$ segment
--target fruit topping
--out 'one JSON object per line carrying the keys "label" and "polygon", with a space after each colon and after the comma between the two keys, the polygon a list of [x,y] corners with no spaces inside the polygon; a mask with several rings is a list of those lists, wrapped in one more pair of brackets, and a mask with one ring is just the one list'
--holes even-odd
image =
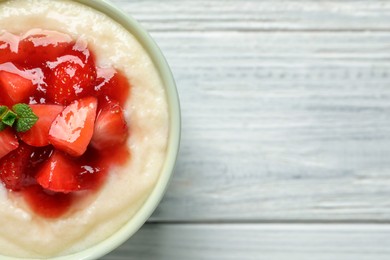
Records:
{"label": "fruit topping", "polygon": [[[33,151],[31,146],[26,145],[21,143],[17,149],[7,154],[7,155],[0,159],[0,178],[4,184],[6,188],[13,190],[18,190],[22,188],[23,183],[27,177],[27,169],[28,171],[30,157]],[[3,130],[0,134],[4,132]],[[10,129],[4,130],[6,131]]]}
{"label": "fruit topping", "polygon": [[9,153],[14,150],[18,148],[19,144],[18,140],[16,136],[12,131],[12,130],[7,128],[6,130],[0,131],[0,158],[2,158]]}
{"label": "fruit topping", "polygon": [[124,76],[113,68],[109,67],[110,68],[97,68],[97,82],[95,88],[96,91],[102,93],[102,97],[109,97],[114,100],[118,101],[121,106],[124,106],[126,101],[128,97],[129,89],[130,89],[128,81],[125,76]]}
{"label": "fruit topping", "polygon": [[32,29],[20,37],[4,31],[0,36],[0,182],[11,192],[20,192],[31,209],[39,215],[49,218],[56,218],[66,213],[74,201],[99,188],[104,182],[111,166],[124,164],[130,157],[130,151],[126,144],[129,132],[123,108],[129,97],[130,88],[127,78],[119,71],[112,67],[100,68],[95,65],[95,57],[84,38],[73,41],[69,35],[58,32],[39,29]]}
{"label": "fruit topping", "polygon": [[15,67],[10,64],[9,67],[11,71],[4,70],[0,70],[0,90],[4,95],[2,98],[3,101],[7,103],[7,105],[11,105],[17,103],[26,101],[30,95],[34,92],[34,88],[33,84],[31,80],[23,76],[24,73]]}
{"label": "fruit topping", "polygon": [[18,52],[19,36],[13,34],[8,32],[4,32],[0,37],[0,63],[8,62],[17,59],[19,56]]}
{"label": "fruit topping", "polygon": [[28,144],[32,146],[40,147],[44,146],[49,145],[49,131],[53,121],[60,114],[64,108],[60,105],[53,105],[38,104],[34,105],[30,105],[31,108],[34,114],[39,118],[37,122],[32,127],[32,128],[25,132],[17,134],[21,140]]}
{"label": "fruit topping", "polygon": [[93,167],[89,165],[83,165],[81,166],[81,170],[79,173],[78,178],[80,189],[81,190],[85,190],[92,189],[101,185],[104,180],[105,176],[104,172],[101,168],[97,167]]}
{"label": "fruit topping", "polygon": [[42,167],[37,174],[36,177],[37,182],[44,188],[51,191],[58,192],[67,193],[78,190],[80,188],[77,176],[80,171],[80,167],[70,158],[65,154],[59,151],[54,151],[50,158],[44,163]]}
{"label": "fruit topping", "polygon": [[43,162],[44,162],[51,156],[54,151],[54,147],[49,145],[50,146],[38,147],[34,147],[34,150],[30,157],[30,163],[29,167],[32,173],[33,172],[35,172],[31,175],[35,175],[35,173],[36,169],[40,169],[39,168]]}
{"label": "fruit topping", "polygon": [[49,141],[54,147],[75,157],[80,156],[85,152],[93,134],[96,114],[97,106],[97,99],[94,97],[87,97],[73,102],[68,106],[56,117],[49,131]]}
{"label": "fruit topping", "polygon": [[26,188],[23,192],[25,198],[28,203],[34,212],[38,214],[47,218],[57,218],[66,213],[71,205],[73,197],[72,198],[71,194],[59,193],[48,191],[38,185],[33,185]]}
{"label": "fruit topping", "polygon": [[23,35],[20,40],[19,45],[18,51],[19,55],[22,59],[18,58],[18,63],[24,64],[29,67],[33,67],[38,66],[49,61],[53,61],[65,51],[71,45],[72,39],[69,35],[61,33],[56,31],[52,31],[39,29],[32,29]]}
{"label": "fruit topping", "polygon": [[48,84],[47,95],[49,101],[59,104],[66,105],[75,100],[86,96],[93,92],[96,79],[96,70],[93,58],[89,53],[82,50],[72,49],[66,52],[64,56],[58,57],[56,61],[48,62],[47,65],[52,71],[48,77],[47,84]]}
{"label": "fruit topping", "polygon": [[107,101],[103,106],[98,114],[95,124],[95,128],[91,143],[92,146],[99,150],[103,150],[110,147],[115,146],[122,144],[126,141],[128,134],[128,127],[124,115],[123,110],[117,101]]}

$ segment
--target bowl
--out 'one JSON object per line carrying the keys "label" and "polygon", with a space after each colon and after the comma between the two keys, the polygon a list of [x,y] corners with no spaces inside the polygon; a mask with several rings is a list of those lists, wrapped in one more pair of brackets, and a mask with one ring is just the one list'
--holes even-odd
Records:
{"label": "bowl", "polygon": [[[170,69],[163,55],[157,45],[146,31],[137,21],[123,12],[110,2],[103,0],[72,0],[89,7],[106,15],[121,25],[135,37],[143,47],[149,55],[157,70],[163,83],[165,89],[168,106],[168,112],[170,117],[169,127],[168,146],[165,160],[160,174],[156,184],[144,203],[133,217],[115,233],[99,243],[76,253],[52,258],[59,260],[71,260],[97,259],[107,254],[112,251],[131,237],[146,222],[158,205],[164,194],[174,170],[174,167],[179,149],[180,133],[180,109],[178,96],[175,83]],[[10,258],[2,257],[2,259],[12,259]]]}

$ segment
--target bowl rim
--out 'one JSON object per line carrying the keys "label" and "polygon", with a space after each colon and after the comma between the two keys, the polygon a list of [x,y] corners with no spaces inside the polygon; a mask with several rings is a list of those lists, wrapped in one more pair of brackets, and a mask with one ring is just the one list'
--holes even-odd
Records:
{"label": "bowl rim", "polygon": [[[106,0],[71,0],[74,2],[82,4],[108,16],[115,21],[132,34],[138,41],[148,54],[156,68],[165,89],[168,107],[168,112],[170,116],[168,141],[166,157],[158,179],[153,189],[139,210],[128,220],[126,224],[110,236],[98,243],[81,251],[72,254],[49,258],[57,260],[68,260],[75,259],[82,260],[97,259],[109,253],[121,245],[137,232],[152,214],[160,202],[165,193],[173,174],[177,158],[179,152],[181,133],[181,116],[179,98],[175,82],[169,66],[161,51],[155,42],[145,29],[132,17],[124,12],[113,3]],[[0,256],[4,259],[16,259],[5,256]]]}

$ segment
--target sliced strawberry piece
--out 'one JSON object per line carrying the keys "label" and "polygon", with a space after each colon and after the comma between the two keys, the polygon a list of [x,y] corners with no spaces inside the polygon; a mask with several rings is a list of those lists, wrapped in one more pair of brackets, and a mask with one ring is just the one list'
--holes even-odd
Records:
{"label": "sliced strawberry piece", "polygon": [[77,176],[80,171],[80,167],[74,163],[72,159],[65,154],[61,152],[56,150],[51,156],[43,165],[37,174],[36,177],[37,182],[44,188],[51,191],[58,192],[67,193],[78,190],[80,187]]}
{"label": "sliced strawberry piece", "polygon": [[4,32],[0,37],[0,63],[3,63],[12,61],[16,60],[16,59],[21,56],[18,54],[18,48],[20,37],[8,32]]}
{"label": "sliced strawberry piece", "polygon": [[7,128],[2,131],[0,131],[0,158],[4,157],[6,155],[12,151],[18,148],[19,144],[18,140],[16,136],[12,131],[10,128]]}
{"label": "sliced strawberry piece", "polygon": [[95,90],[99,92],[105,98],[107,97],[112,100],[117,100],[121,106],[124,106],[126,101],[127,101],[128,95],[130,91],[130,85],[126,77],[121,73],[120,73],[113,68],[97,68],[97,80]]}
{"label": "sliced strawberry piece", "polygon": [[29,165],[29,160],[31,155],[33,151],[33,148],[25,144],[21,143],[17,149],[11,152],[4,157],[0,161],[0,178],[4,184],[8,189],[17,190],[21,189],[23,185],[27,178],[27,172]]}
{"label": "sliced strawberry piece", "polygon": [[50,105],[39,104],[35,105],[30,105],[31,109],[33,110],[34,114],[38,116],[38,120],[31,129],[27,131],[22,133],[18,133],[19,138],[31,146],[40,147],[44,146],[49,145],[49,131],[53,121],[60,114],[64,108],[60,105]]}
{"label": "sliced strawberry piece", "polygon": [[81,41],[78,41],[66,50],[62,56],[58,57],[56,61],[47,63],[47,65],[51,70],[51,72],[47,79],[47,96],[50,102],[66,105],[75,100],[92,94],[93,93],[96,80],[96,70],[94,58],[89,51],[86,44]]}
{"label": "sliced strawberry piece", "polygon": [[15,73],[3,70],[0,70],[0,91],[2,94],[4,93],[3,99],[5,99],[5,102],[9,105],[22,102],[27,101],[29,96],[33,93],[35,89],[31,80],[24,77],[22,71],[15,71]]}
{"label": "sliced strawberry piece", "polygon": [[107,101],[102,107],[97,117],[95,124],[95,128],[91,143],[92,146],[99,150],[102,150],[114,146],[119,145],[125,142],[127,138],[129,130],[125,119],[123,111],[121,107],[118,102],[114,101]]}
{"label": "sliced strawberry piece", "polygon": [[94,97],[87,97],[73,102],[60,113],[53,122],[49,131],[49,141],[54,147],[67,153],[73,156],[80,156],[85,152],[93,134],[97,107],[97,99]]}
{"label": "sliced strawberry piece", "polygon": [[57,62],[53,62],[50,66],[53,66],[51,75],[48,76],[47,85],[48,83],[47,92],[47,98],[54,103],[66,105],[75,100],[90,94],[94,88],[94,83],[96,79],[96,72],[95,67],[90,64],[84,64],[78,56],[66,55],[68,56],[63,56],[57,59]]}
{"label": "sliced strawberry piece", "polygon": [[39,29],[32,29],[22,36],[20,41],[18,50],[20,56],[25,57],[21,62],[21,63],[30,67],[35,67],[40,65],[48,61],[53,61],[63,53],[65,52],[65,50],[71,46],[72,39],[69,35],[54,31],[45,30]]}

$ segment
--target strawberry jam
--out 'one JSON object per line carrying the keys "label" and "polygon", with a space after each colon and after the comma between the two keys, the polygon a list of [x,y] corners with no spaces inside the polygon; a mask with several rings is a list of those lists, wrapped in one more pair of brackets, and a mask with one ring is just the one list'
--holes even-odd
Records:
{"label": "strawberry jam", "polygon": [[84,196],[97,191],[107,177],[110,167],[123,164],[130,158],[130,152],[127,147],[126,143],[129,132],[123,109],[130,92],[128,81],[124,75],[112,67],[100,68],[95,63],[95,56],[84,40],[73,40],[69,35],[54,31],[35,29],[20,36],[7,32],[0,35],[0,107],[10,108],[19,103],[27,103],[38,120],[28,130],[18,132],[15,127],[8,126],[0,132],[0,181],[10,192],[22,194],[27,204],[35,213],[47,218],[57,218],[67,213],[71,206]]}

